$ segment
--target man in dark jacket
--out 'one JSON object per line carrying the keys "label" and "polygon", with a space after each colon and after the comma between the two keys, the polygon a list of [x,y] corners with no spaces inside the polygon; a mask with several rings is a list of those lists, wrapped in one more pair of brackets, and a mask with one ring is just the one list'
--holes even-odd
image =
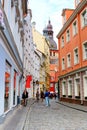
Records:
{"label": "man in dark jacket", "polygon": [[22,95],[22,97],[24,101],[24,106],[28,105],[27,104],[28,93],[26,89],[25,89]]}

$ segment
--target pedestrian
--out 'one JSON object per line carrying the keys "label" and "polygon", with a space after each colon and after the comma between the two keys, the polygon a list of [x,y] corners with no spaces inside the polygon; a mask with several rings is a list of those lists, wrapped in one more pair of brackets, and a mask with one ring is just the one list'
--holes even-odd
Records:
{"label": "pedestrian", "polygon": [[43,103],[44,96],[44,92],[41,90],[40,96]]}
{"label": "pedestrian", "polygon": [[39,90],[37,88],[36,97],[37,103],[39,100]]}
{"label": "pedestrian", "polygon": [[49,100],[50,94],[50,93],[47,89],[45,93],[45,98],[46,106],[50,106]]}
{"label": "pedestrian", "polygon": [[25,90],[23,92],[22,97],[24,101],[24,106],[28,105],[27,104],[28,93],[25,87]]}

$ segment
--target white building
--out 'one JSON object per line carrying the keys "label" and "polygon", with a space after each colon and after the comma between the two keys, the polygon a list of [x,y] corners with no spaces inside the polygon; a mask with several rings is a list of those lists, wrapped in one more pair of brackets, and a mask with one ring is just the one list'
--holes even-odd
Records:
{"label": "white building", "polygon": [[[31,21],[32,15],[32,13],[30,9],[28,9],[28,14],[25,16],[24,21],[24,58],[23,73],[24,79],[23,86],[27,88],[27,89],[29,93],[29,98],[34,97],[35,97],[37,87],[38,88],[39,88],[39,84],[38,83],[39,79],[40,75],[39,77],[40,63],[40,56],[37,50],[36,49],[35,44],[33,42],[32,27]],[[29,83],[27,84],[27,79],[27,76],[32,78],[30,78],[30,83]],[[28,84],[27,85],[27,86],[25,85]]]}
{"label": "white building", "polygon": [[11,0],[7,1],[8,0],[1,0],[0,6],[0,10],[2,14],[0,14],[1,17],[4,17],[4,29],[2,28],[3,24],[1,24],[1,18],[0,21],[0,76],[0,97],[0,116],[7,113],[10,110],[15,106],[18,104],[19,95],[21,97],[22,80],[22,76],[23,58],[23,47],[22,49],[23,43],[23,14],[26,13],[26,8],[27,0],[21,2],[20,0],[14,0],[16,1]]}

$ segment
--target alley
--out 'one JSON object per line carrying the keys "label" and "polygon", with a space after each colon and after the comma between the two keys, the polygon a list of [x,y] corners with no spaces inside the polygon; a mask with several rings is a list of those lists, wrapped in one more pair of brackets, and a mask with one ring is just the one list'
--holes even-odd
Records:
{"label": "alley", "polygon": [[39,103],[35,102],[31,107],[27,115],[24,126],[24,130],[87,130],[87,112],[78,111],[78,110],[67,107],[58,103],[54,100],[54,99],[50,101],[50,107],[46,107],[45,104],[45,102],[41,102],[41,100]]}

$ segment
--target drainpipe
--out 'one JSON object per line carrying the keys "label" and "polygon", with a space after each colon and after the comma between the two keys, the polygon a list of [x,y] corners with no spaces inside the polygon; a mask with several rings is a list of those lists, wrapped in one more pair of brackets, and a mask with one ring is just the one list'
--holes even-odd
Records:
{"label": "drainpipe", "polygon": [[[80,63],[80,69],[82,66],[82,50],[81,37],[80,29],[81,25],[80,22],[81,21],[78,14],[77,13],[78,23],[78,29],[79,41],[78,41],[80,46],[79,47],[79,55],[80,61],[79,59]],[[80,73],[80,86],[81,100],[81,105],[83,105],[83,91],[82,78],[81,71]]]}

